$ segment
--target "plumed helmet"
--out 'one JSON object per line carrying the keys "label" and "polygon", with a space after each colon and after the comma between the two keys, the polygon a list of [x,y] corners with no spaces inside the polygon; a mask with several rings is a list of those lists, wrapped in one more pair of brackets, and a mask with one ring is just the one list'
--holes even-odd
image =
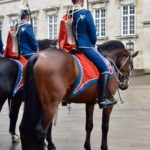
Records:
{"label": "plumed helmet", "polygon": [[29,15],[29,11],[27,10],[21,10],[21,18],[23,18]]}

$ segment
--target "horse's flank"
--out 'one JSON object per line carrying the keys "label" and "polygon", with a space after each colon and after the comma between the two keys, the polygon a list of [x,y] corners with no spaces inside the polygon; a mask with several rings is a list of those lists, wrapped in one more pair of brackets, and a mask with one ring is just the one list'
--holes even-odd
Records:
{"label": "horse's flank", "polygon": [[[53,95],[55,96],[55,93],[60,94],[59,98],[57,99],[62,99],[67,102],[70,103],[96,103],[96,100],[98,87],[97,83],[94,83],[89,86],[80,94],[79,95],[72,98],[70,97],[73,86],[75,83],[77,78],[78,72],[77,66],[72,56],[64,51],[60,50],[51,49],[51,51],[44,51],[40,53],[39,53],[37,62],[36,63],[34,67],[35,81],[37,85],[39,93],[43,93],[47,95],[53,91],[54,91]],[[106,95],[111,98],[114,93],[115,93],[117,84],[116,79],[112,78],[110,83],[109,81],[108,86],[113,88],[108,88],[107,93]],[[41,98],[46,96],[43,95],[42,94]],[[44,75],[44,81],[42,78]],[[45,87],[45,82],[47,83]]]}
{"label": "horse's flank", "polygon": [[[64,95],[68,94],[71,92],[70,90],[76,80],[78,72],[77,71],[77,67],[72,56],[64,51],[60,50],[51,49],[50,51],[43,51],[43,52],[38,54],[38,59],[34,67],[34,74],[36,74],[35,78],[35,82],[39,85],[38,91],[43,91],[44,94],[49,94],[49,89],[50,91],[50,92],[55,91],[53,92],[55,93],[50,93],[55,97],[55,94],[60,93],[60,96],[58,97],[64,97]],[[46,87],[45,85],[45,80],[47,83]],[[45,77],[43,81],[43,76]],[[74,68],[76,69],[71,69]],[[45,92],[47,91],[48,93]]]}

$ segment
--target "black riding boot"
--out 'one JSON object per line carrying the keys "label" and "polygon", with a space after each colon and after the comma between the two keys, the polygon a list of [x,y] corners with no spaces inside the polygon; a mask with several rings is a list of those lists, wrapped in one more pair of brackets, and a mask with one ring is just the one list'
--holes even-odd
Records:
{"label": "black riding boot", "polygon": [[106,93],[107,84],[109,75],[107,72],[106,74],[102,74],[101,77],[100,77],[98,82],[99,90],[98,101],[100,109],[101,108],[116,104],[118,102],[115,100],[110,100],[105,97],[105,91]]}

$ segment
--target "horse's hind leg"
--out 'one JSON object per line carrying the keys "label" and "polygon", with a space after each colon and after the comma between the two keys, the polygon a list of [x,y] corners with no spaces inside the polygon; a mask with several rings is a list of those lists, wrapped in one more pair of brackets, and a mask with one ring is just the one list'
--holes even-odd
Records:
{"label": "horse's hind leg", "polygon": [[52,123],[51,123],[48,129],[47,135],[46,139],[48,143],[48,150],[56,150],[56,148],[52,140]]}
{"label": "horse's hind leg", "polygon": [[110,115],[112,111],[113,106],[108,106],[110,107],[103,108],[102,119],[102,137],[101,150],[108,150],[107,139],[108,131],[109,127],[109,123]]}
{"label": "horse's hind leg", "polygon": [[[48,129],[52,123],[54,116],[57,110],[60,103],[66,92],[66,90],[65,86],[61,86],[64,84],[60,84],[60,86],[55,86],[50,87],[50,89],[45,87],[45,85],[43,89],[38,88],[39,92],[39,99],[41,106],[41,121],[36,125],[35,130],[35,134],[37,149],[35,150],[43,150],[44,146],[44,141],[46,137],[47,132],[48,132]],[[48,144],[48,149],[51,150],[52,150],[50,146]],[[49,130],[50,133],[52,131],[50,130]],[[39,85],[38,87],[40,87]]]}
{"label": "horse's hind leg", "polygon": [[3,106],[7,98],[8,97],[1,97],[0,95],[0,113],[1,111]]}
{"label": "horse's hind leg", "polygon": [[20,100],[11,100],[10,105],[10,110],[9,114],[10,122],[9,131],[12,136],[12,142],[16,143],[20,142],[20,138],[19,137],[16,133],[15,131],[16,127],[16,125],[18,117],[19,111],[22,101]]}
{"label": "horse's hind leg", "polygon": [[[54,105],[51,103],[48,104],[47,102],[46,105],[42,105],[42,115],[41,119],[38,123],[35,128],[35,140],[36,146],[35,150],[44,150],[45,142],[44,144],[45,137],[46,139],[47,132],[49,127],[52,123],[53,118],[58,107],[57,103],[56,105]],[[54,150],[50,148],[52,147],[49,147],[49,144],[48,147],[49,149],[47,150]]]}
{"label": "horse's hind leg", "polygon": [[86,138],[85,142],[84,147],[86,150],[91,150],[91,146],[90,142],[91,132],[93,128],[93,116],[94,104],[86,104]]}

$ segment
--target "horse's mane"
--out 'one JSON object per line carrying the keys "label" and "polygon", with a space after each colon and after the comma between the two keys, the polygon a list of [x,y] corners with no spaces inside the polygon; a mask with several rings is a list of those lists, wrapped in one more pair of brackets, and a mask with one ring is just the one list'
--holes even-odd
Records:
{"label": "horse's mane", "polygon": [[109,52],[110,51],[114,50],[117,51],[118,50],[120,52],[118,56],[123,56],[121,55],[125,56],[129,56],[130,54],[129,53],[122,42],[118,40],[111,40],[109,41],[108,41],[100,45],[97,45],[98,49],[98,51],[106,54],[106,56]]}
{"label": "horse's mane", "polygon": [[[109,41],[102,43],[104,44],[97,45],[98,51],[101,52],[103,51],[106,52],[104,51],[108,52],[114,50],[121,50],[120,56],[121,55],[127,55],[128,57],[129,53],[126,49],[124,45],[121,41],[117,40],[111,40]],[[49,49],[54,49],[59,50],[56,48],[57,42],[57,40],[43,39],[42,40],[38,40],[39,45],[39,49],[42,50],[47,49],[51,50]],[[77,52],[76,50],[75,53]]]}
{"label": "horse's mane", "polygon": [[[117,40],[112,40],[108,41],[103,43],[104,44],[97,45],[98,47],[99,52],[101,50],[108,51],[106,50],[117,49],[125,49],[125,47],[123,43],[121,41]],[[57,40],[43,39],[42,40],[38,40],[39,48],[40,49],[45,49],[50,47],[51,46],[56,46],[57,42]]]}
{"label": "horse's mane", "polygon": [[99,51],[101,50],[108,51],[106,50],[117,49],[125,49],[125,47],[123,43],[121,41],[117,40],[112,40],[108,41],[103,43],[104,44],[98,45],[98,49]]}
{"label": "horse's mane", "polygon": [[42,40],[38,40],[39,48],[39,50],[43,50],[46,49],[50,47],[56,47],[57,41],[57,40],[43,39]]}

